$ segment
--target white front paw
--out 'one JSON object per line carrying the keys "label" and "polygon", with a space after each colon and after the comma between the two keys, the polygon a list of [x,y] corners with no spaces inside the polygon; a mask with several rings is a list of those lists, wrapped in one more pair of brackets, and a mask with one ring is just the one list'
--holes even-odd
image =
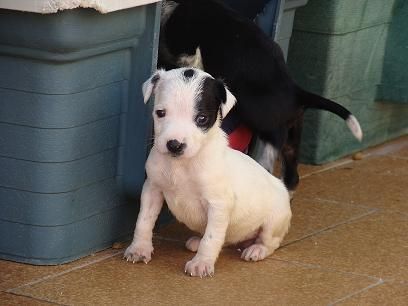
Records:
{"label": "white front paw", "polygon": [[212,277],[214,274],[214,261],[212,260],[207,259],[203,259],[198,256],[195,256],[194,258],[186,263],[185,269],[185,273],[193,277],[200,277],[200,278],[208,276]]}
{"label": "white front paw", "polygon": [[126,250],[124,254],[124,258],[129,262],[129,261],[134,263],[139,262],[144,262],[146,265],[150,260],[151,262],[151,256],[153,252],[153,246],[151,242],[149,242],[141,243],[137,241],[133,241],[129,247]]}

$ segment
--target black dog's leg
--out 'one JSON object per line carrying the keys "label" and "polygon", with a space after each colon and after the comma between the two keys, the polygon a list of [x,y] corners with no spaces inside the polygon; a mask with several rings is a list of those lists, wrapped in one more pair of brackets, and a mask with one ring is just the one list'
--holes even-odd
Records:
{"label": "black dog's leg", "polygon": [[298,166],[299,149],[301,140],[302,128],[303,120],[303,116],[299,117],[293,125],[289,130],[287,140],[283,146],[281,151],[282,161],[282,177],[285,185],[291,193],[292,196],[299,182],[299,176],[297,168]]}

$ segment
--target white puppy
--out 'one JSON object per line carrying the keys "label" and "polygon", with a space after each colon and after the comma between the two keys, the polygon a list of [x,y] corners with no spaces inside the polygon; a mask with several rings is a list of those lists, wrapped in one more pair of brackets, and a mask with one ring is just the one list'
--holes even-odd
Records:
{"label": "white puppy", "polygon": [[192,237],[186,242],[186,247],[197,254],[185,265],[185,272],[192,276],[212,276],[214,272],[214,265],[223,245],[252,242],[242,253],[242,259],[249,261],[262,260],[278,248],[290,225],[291,214],[289,194],[282,182],[270,174],[247,155],[229,148],[226,136],[220,127],[221,118],[226,115],[236,102],[235,98],[222,83],[201,70],[181,68],[165,72],[160,70],[143,85],[144,101],[148,101],[151,95],[156,95],[153,113],[155,137],[154,144],[146,164],[147,178],[143,187],[140,210],[132,243],[125,252],[124,258],[132,262],[149,262],[153,251],[152,238],[152,231],[164,201],[177,219],[188,226],[191,230],[201,233],[202,237]]}

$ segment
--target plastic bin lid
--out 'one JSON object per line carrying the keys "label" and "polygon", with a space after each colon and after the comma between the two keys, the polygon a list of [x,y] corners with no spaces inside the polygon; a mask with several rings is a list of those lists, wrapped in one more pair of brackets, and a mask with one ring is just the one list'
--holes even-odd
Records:
{"label": "plastic bin lid", "polygon": [[102,13],[108,13],[114,11],[145,5],[161,1],[162,0],[28,0],[2,0],[0,3],[0,8],[46,14],[55,13],[62,10],[78,8],[92,8]]}

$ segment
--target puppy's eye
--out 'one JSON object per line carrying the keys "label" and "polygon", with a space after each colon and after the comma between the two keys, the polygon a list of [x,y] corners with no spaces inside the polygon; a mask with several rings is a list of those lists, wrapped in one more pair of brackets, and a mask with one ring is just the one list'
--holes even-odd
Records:
{"label": "puppy's eye", "polygon": [[202,115],[198,115],[196,118],[196,122],[198,126],[204,126],[208,123],[209,119],[208,116]]}
{"label": "puppy's eye", "polygon": [[156,115],[160,118],[162,118],[166,116],[166,111],[164,110],[156,110]]}

